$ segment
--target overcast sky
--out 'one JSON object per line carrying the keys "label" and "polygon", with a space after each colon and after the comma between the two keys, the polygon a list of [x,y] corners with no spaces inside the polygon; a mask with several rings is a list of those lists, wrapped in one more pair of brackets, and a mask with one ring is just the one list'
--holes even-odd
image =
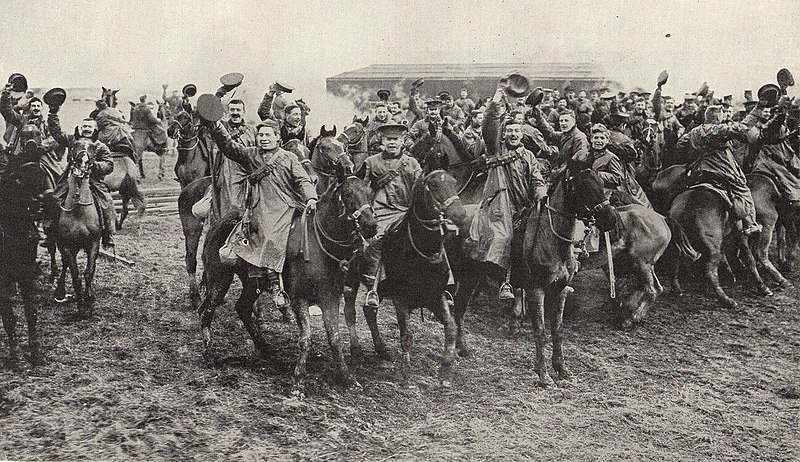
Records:
{"label": "overcast sky", "polygon": [[31,86],[152,88],[158,94],[162,82],[178,88],[187,82],[197,83],[202,93],[215,90],[220,75],[233,71],[244,72],[246,86],[261,94],[274,79],[288,80],[313,101],[324,89],[325,77],[374,63],[594,61],[605,67],[609,78],[625,84],[652,87],[659,70],[670,70],[669,93],[676,95],[695,90],[706,79],[717,94],[736,93],[774,81],[777,69],[787,67],[800,77],[800,3],[785,1],[756,2],[696,1],[646,2],[642,1],[540,2],[479,0],[394,2],[366,1],[327,2],[283,1],[166,1],[4,2],[5,18],[0,37],[5,45],[0,57],[0,71],[25,73]]}

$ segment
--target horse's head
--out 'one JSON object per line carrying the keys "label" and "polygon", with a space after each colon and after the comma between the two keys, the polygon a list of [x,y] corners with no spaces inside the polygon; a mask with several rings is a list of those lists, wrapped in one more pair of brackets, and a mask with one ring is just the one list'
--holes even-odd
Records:
{"label": "horse's head", "polygon": [[377,231],[377,224],[371,204],[371,190],[366,182],[353,175],[345,177],[334,189],[334,193],[338,194],[338,199],[341,209],[338,213],[340,216],[346,215],[348,219],[353,221],[356,230],[363,238],[368,239],[376,235]]}
{"label": "horse's head", "polygon": [[36,125],[30,124],[25,124],[19,131],[17,139],[18,149],[25,155],[33,160],[38,160],[38,158],[43,152],[42,146],[43,138],[42,133]]}
{"label": "horse's head", "polygon": [[197,128],[195,119],[193,115],[186,111],[182,111],[176,114],[168,126],[167,131],[168,136],[179,141],[189,141],[197,138]]}
{"label": "horse's head", "polygon": [[568,206],[571,212],[582,218],[594,217],[599,228],[604,232],[613,229],[616,224],[616,218],[615,209],[606,198],[603,183],[596,171],[589,169],[584,169],[575,174],[564,179],[567,186]]}
{"label": "horse's head", "polygon": [[328,176],[335,176],[341,181],[348,176],[353,174],[354,169],[354,165],[351,159],[347,153],[345,144],[336,138],[336,127],[331,131],[327,131],[324,125],[320,128],[320,135],[309,143],[309,148],[311,151],[311,158],[313,167],[316,172]]}
{"label": "horse's head", "polygon": [[458,186],[456,180],[444,170],[435,170],[421,176],[414,186],[412,209],[416,217],[422,222],[438,220],[438,226],[444,226],[448,219],[461,228],[466,220],[466,213],[463,204],[458,195]]}
{"label": "horse's head", "polygon": [[358,149],[361,148],[365,139],[366,133],[365,125],[359,120],[354,117],[354,122],[346,126],[338,136],[337,139],[345,144],[348,150]]}
{"label": "horse's head", "polygon": [[356,115],[354,115],[353,118],[352,122],[355,123],[362,125],[362,127],[366,127],[368,125],[369,121],[369,115],[365,116],[364,118],[360,118]]}
{"label": "horse's head", "polygon": [[101,100],[109,107],[117,107],[117,92],[120,90],[114,90],[102,87]]}
{"label": "horse's head", "polygon": [[295,155],[311,178],[313,183],[317,184],[318,178],[315,171],[311,166],[310,153],[309,148],[304,145],[300,139],[291,139],[281,147]]}
{"label": "horse's head", "polygon": [[88,178],[91,167],[92,169],[95,150],[95,144],[89,140],[85,139],[77,139],[73,147],[73,152],[71,164],[70,175],[71,176],[81,180]]}

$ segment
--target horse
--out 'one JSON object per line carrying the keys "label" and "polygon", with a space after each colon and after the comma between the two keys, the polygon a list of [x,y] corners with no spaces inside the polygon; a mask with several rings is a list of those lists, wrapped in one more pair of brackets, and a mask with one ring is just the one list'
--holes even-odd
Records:
{"label": "horse", "polygon": [[308,147],[311,153],[310,158],[310,166],[318,176],[317,189],[318,194],[328,189],[333,181],[334,183],[339,171],[343,168],[347,169],[346,174],[351,174],[355,171],[355,164],[347,152],[345,142],[338,139],[336,126],[334,125],[332,130],[327,130],[324,124],[320,129],[320,134],[309,142]]}
{"label": "horse", "polygon": [[346,126],[336,138],[345,144],[346,150],[354,165],[354,170],[358,171],[363,163],[370,155],[368,147],[368,137],[365,128],[369,121],[369,116],[361,120],[354,114],[352,123]]}
{"label": "horse", "polygon": [[[339,342],[338,329],[338,303],[342,286],[342,261],[347,261],[364,238],[373,236],[377,227],[371,210],[368,186],[363,181],[347,174],[320,196],[316,212],[310,214],[306,211],[295,215],[289,237],[285,270],[292,304],[301,333],[299,340],[300,352],[294,374],[293,395],[302,396],[307,356],[310,350],[310,322],[307,308],[309,303],[317,303],[322,310],[330,345],[337,357],[340,373],[348,384],[354,384],[348,373]],[[202,278],[207,292],[198,310],[206,356],[213,355],[211,325],[216,307],[221,304],[234,276],[238,276],[244,287],[236,304],[237,312],[258,351],[265,356],[268,352],[263,327],[256,322],[253,307],[266,283],[263,279],[249,278],[246,265],[240,259],[234,266],[220,262],[219,251],[241,215],[237,209],[213,225],[209,231],[203,253],[204,270]]]}
{"label": "horse", "polygon": [[[541,386],[547,386],[553,383],[544,362],[545,334],[545,307],[552,311],[551,332],[553,346],[552,364],[560,379],[568,379],[572,376],[564,362],[562,346],[563,342],[563,321],[564,305],[570,290],[568,286],[578,269],[572,240],[577,216],[586,219],[593,218],[601,232],[613,229],[617,223],[615,210],[606,199],[602,184],[596,172],[586,168],[571,176],[568,168],[555,178],[546,197],[537,209],[530,210],[523,240],[523,253],[529,271],[526,275],[526,291],[531,294],[531,301],[534,305],[533,320],[535,347],[535,368]],[[652,278],[652,273],[648,272],[642,276]]]}
{"label": "horse", "polygon": [[199,133],[199,121],[193,114],[183,110],[176,115],[168,127],[167,132],[169,137],[177,140],[177,146],[178,156],[174,170],[179,183],[183,189],[194,180],[211,174],[211,165],[210,160],[214,150],[213,142]]}
{"label": "horse", "polygon": [[[96,265],[96,260],[99,253],[101,234],[101,219],[89,186],[89,179],[95,147],[90,140],[81,139],[76,141],[74,148],[75,154],[72,165],[67,175],[67,193],[60,207],[56,227],[56,242],[62,257],[62,267],[55,293],[56,300],[66,300],[65,281],[67,267],[71,273],[74,291],[77,299],[78,313],[82,318],[89,318],[92,313],[95,296],[93,281]],[[84,273],[85,288],[82,287],[77,260],[79,250],[85,251],[87,261]]]}
{"label": "horse", "polygon": [[[735,239],[731,243],[737,249],[748,250],[740,253],[745,259],[744,264],[757,287],[757,292],[761,295],[772,295],[771,291],[763,281],[756,266],[754,257],[747,247],[744,236],[736,231],[736,217],[731,213],[728,201],[717,192],[702,185],[681,191],[672,203],[668,215],[676,220],[688,234],[692,246],[702,254],[700,262],[704,269],[705,279],[723,306],[734,308],[738,306],[737,302],[727,295],[720,285],[718,271],[720,264],[726,261],[722,246],[727,244],[727,238]],[[680,265],[676,263],[672,265],[669,271],[673,287],[680,293],[681,287],[678,278],[678,270]]]}
{"label": "horse", "polygon": [[[449,267],[444,245],[448,232],[450,222],[461,228],[466,218],[464,207],[457,194],[457,185],[455,179],[442,169],[422,173],[415,183],[412,194],[412,205],[404,217],[387,230],[382,247],[382,261],[386,278],[378,283],[379,298],[390,297],[395,307],[398,323],[402,353],[402,373],[404,382],[409,380],[411,368],[410,356],[413,343],[412,334],[408,327],[408,319],[412,310],[417,307],[430,309],[445,328],[445,345],[438,376],[443,387],[451,387],[452,369],[455,354],[456,326],[451,310],[451,295],[445,290],[449,277]],[[360,272],[357,265],[351,265],[347,283],[349,287],[345,292],[345,317],[350,333],[351,351],[360,354],[360,346],[355,328],[355,301],[360,281]],[[391,357],[377,326],[377,311],[364,307],[364,314],[371,332],[376,352],[381,358],[387,360]]]}
{"label": "horse", "polygon": [[112,160],[114,164],[114,168],[112,172],[103,179],[108,187],[110,192],[119,192],[122,203],[122,209],[119,216],[116,221],[116,229],[121,229],[125,220],[129,213],[129,205],[132,200],[139,217],[143,216],[146,210],[146,199],[139,189],[137,180],[135,178],[136,167],[133,161],[130,157],[123,155],[112,155]]}
{"label": "horse", "polygon": [[13,308],[12,298],[16,282],[19,287],[27,325],[31,364],[42,365],[43,360],[37,327],[38,302],[34,299],[35,283],[38,268],[36,257],[39,237],[35,222],[40,208],[40,198],[50,191],[46,179],[46,174],[36,159],[22,159],[21,155],[17,159],[23,162],[18,166],[8,165],[5,173],[0,182],[0,314],[8,339],[11,366],[16,366],[19,354],[18,343],[16,332],[17,317]]}
{"label": "horse", "polygon": [[638,156],[635,168],[635,177],[638,183],[645,189],[645,193],[649,196],[652,190],[651,186],[656,176],[663,168],[663,164],[661,156],[661,148],[658,144],[657,137],[657,123],[650,123],[643,129],[639,143]]}
{"label": "horse", "polygon": [[783,289],[791,288],[792,284],[786,279],[770,260],[769,255],[773,232],[779,223],[783,223],[791,240],[796,242],[797,224],[797,217],[783,206],[780,194],[773,180],[764,174],[756,173],[747,174],[747,184],[751,191],[756,210],[757,222],[763,226],[762,232],[750,238],[748,244],[752,246],[755,259],[779,285]]}
{"label": "horse", "polygon": [[[200,301],[200,293],[196,276],[198,247],[205,223],[195,216],[192,209],[195,204],[205,196],[213,181],[212,177],[208,175],[194,180],[182,189],[178,198],[178,211],[184,236],[185,252],[185,260],[189,289],[189,298],[192,307],[196,307]],[[295,154],[315,184],[318,182],[318,178],[311,165],[309,158],[309,151],[300,140],[291,140],[282,147]]]}
{"label": "horse", "polygon": [[143,156],[144,152],[151,152],[157,155],[159,159],[158,172],[158,179],[161,180],[164,178],[165,174],[164,164],[165,160],[164,158],[168,151],[165,147],[155,145],[152,140],[149,130],[143,129],[133,129],[133,135],[134,145],[140,178],[146,178],[146,177],[143,165]]}
{"label": "horse", "polygon": [[294,226],[290,232],[285,270],[292,306],[300,331],[299,343],[300,353],[294,372],[292,395],[302,397],[304,393],[304,382],[307,358],[311,348],[311,333],[308,306],[315,303],[321,309],[329,345],[335,356],[340,380],[346,387],[361,386],[350,376],[339,334],[339,301],[343,291],[348,269],[352,260],[357,257],[365,240],[376,235],[377,225],[371,205],[371,190],[365,181],[348,174],[344,179],[332,184],[320,197],[316,212],[309,218],[300,220],[300,226]]}

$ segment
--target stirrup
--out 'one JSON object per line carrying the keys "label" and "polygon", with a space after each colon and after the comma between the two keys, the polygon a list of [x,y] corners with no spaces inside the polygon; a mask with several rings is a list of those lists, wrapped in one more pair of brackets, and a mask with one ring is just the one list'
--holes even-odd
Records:
{"label": "stirrup", "polygon": [[378,309],[380,304],[380,299],[377,292],[374,290],[369,290],[366,294],[365,299],[365,303],[364,305],[371,308]]}
{"label": "stirrup", "polygon": [[747,236],[752,235],[750,234],[760,233],[763,229],[762,225],[756,222],[755,222],[748,226],[749,227],[742,229],[742,233]]}
{"label": "stirrup", "polygon": [[283,290],[278,289],[278,290],[272,292],[271,297],[273,302],[278,309],[282,309],[290,307],[290,300],[288,294]]}
{"label": "stirrup", "polygon": [[513,291],[513,287],[509,282],[504,282],[500,287],[498,297],[501,300],[514,300],[515,298]]}
{"label": "stirrup", "polygon": [[443,295],[444,295],[447,305],[448,303],[448,308],[452,309],[454,305],[454,299],[452,295],[449,291],[445,290]]}

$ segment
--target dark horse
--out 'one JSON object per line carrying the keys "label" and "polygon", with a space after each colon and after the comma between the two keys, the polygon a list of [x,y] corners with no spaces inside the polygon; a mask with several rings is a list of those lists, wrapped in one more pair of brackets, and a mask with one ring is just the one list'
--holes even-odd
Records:
{"label": "dark horse", "polygon": [[[36,258],[39,235],[36,227],[35,220],[41,207],[40,199],[47,189],[46,175],[38,160],[43,151],[37,147],[35,151],[27,148],[20,154],[10,159],[4,175],[0,180],[0,313],[7,336],[10,355],[10,364],[16,365],[19,354],[16,330],[17,318],[14,312],[12,298],[15,292],[15,284],[19,285],[21,297],[27,323],[31,362],[39,365],[43,360],[37,328],[37,318],[38,304],[34,299],[35,281],[38,269]],[[22,128],[21,135],[27,128]]]}
{"label": "dark horse", "polygon": [[[301,333],[299,341],[301,351],[295,371],[293,393],[302,396],[307,357],[310,350],[310,322],[307,308],[310,303],[316,303],[322,308],[329,343],[337,357],[340,373],[348,384],[353,383],[344,360],[338,333],[338,304],[343,284],[342,264],[347,262],[361,243],[362,237],[369,237],[375,233],[376,225],[370,206],[369,189],[363,181],[353,176],[346,176],[321,195],[315,214],[304,212],[295,215],[289,237],[286,266],[288,289]],[[241,280],[243,288],[236,305],[236,311],[261,355],[268,354],[264,329],[254,320],[253,307],[260,294],[259,287],[266,287],[266,281],[248,277],[246,265],[240,260],[236,265],[226,265],[220,261],[219,251],[241,215],[235,210],[211,227],[203,253],[204,268],[203,279],[207,292],[198,310],[206,353],[210,354],[212,350],[211,326],[216,306],[220,306],[235,274]]]}
{"label": "dark horse", "polygon": [[346,150],[354,165],[354,170],[358,171],[363,163],[370,154],[368,148],[368,138],[365,127],[367,126],[369,119],[368,115],[364,120],[354,116],[353,122],[345,127],[336,139],[344,143]]}
{"label": "dark horse", "polygon": [[[388,297],[393,301],[397,316],[402,352],[403,379],[407,381],[410,377],[410,356],[413,343],[412,334],[408,326],[408,319],[412,310],[418,307],[430,309],[445,328],[445,345],[439,375],[442,386],[450,386],[455,353],[456,325],[451,310],[452,299],[445,289],[449,279],[449,266],[444,244],[449,234],[447,225],[451,221],[459,227],[463,226],[466,213],[457,193],[456,179],[443,170],[434,170],[424,174],[415,183],[412,195],[412,205],[404,218],[390,228],[383,238],[382,257],[386,278],[378,284],[378,293],[381,298]],[[355,302],[360,280],[358,268],[353,265],[347,282],[349,289],[345,294],[345,316],[351,336],[351,349],[361,350],[355,330]],[[390,356],[378,329],[375,310],[364,307],[364,314],[371,332],[376,351],[384,360]]]}
{"label": "dark horse", "polygon": [[523,251],[528,269],[526,289],[531,296],[535,345],[536,349],[535,366],[541,386],[547,386],[552,383],[544,362],[545,334],[545,308],[552,312],[551,331],[553,345],[552,364],[560,379],[568,379],[571,375],[564,362],[562,346],[563,340],[563,316],[565,300],[570,291],[568,285],[578,269],[572,240],[577,216],[585,219],[594,218],[599,229],[604,232],[613,229],[616,224],[615,210],[605,198],[602,183],[594,170],[585,169],[573,176],[568,169],[554,179],[547,197],[537,210],[533,210],[527,221],[523,244]]}
{"label": "dark horse", "polygon": [[[95,146],[90,140],[80,139],[75,142],[73,162],[67,176],[67,193],[61,205],[56,224],[56,242],[62,257],[62,267],[55,294],[56,300],[66,300],[65,281],[67,267],[71,273],[74,291],[77,299],[78,314],[85,319],[91,316],[95,297],[93,282],[100,245],[101,233],[101,220],[90,189],[89,182]],[[82,285],[77,260],[77,256],[80,250],[84,250],[87,259],[84,273],[85,289]]]}

